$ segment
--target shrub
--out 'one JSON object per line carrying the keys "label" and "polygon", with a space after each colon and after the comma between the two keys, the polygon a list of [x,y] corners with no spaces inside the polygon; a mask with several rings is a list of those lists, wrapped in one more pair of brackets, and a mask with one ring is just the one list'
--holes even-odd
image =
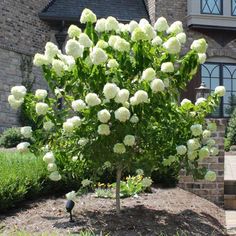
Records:
{"label": "shrub", "polygon": [[[66,175],[74,173],[74,164],[71,160],[76,156],[88,166],[92,163],[98,167],[109,161],[117,172],[116,194],[117,198],[117,212],[120,212],[120,180],[122,173],[140,160],[145,160],[149,165],[149,169],[157,168],[165,170],[172,169],[178,171],[182,168],[186,169],[188,174],[193,174],[195,178],[204,178],[212,182],[217,178],[215,173],[199,166],[199,161],[213,154],[213,145],[207,145],[207,141],[211,135],[204,118],[218,106],[221,97],[225,94],[224,86],[218,86],[208,98],[199,98],[195,104],[185,98],[179,105],[178,100],[180,91],[185,88],[196,72],[199,65],[205,61],[207,46],[205,39],[198,39],[193,42],[189,51],[183,55],[181,51],[186,41],[182,23],[178,21],[173,23],[170,27],[164,18],[159,18],[153,28],[146,19],[142,19],[139,24],[133,21],[126,25],[120,24],[114,17],[109,17],[105,20],[97,20],[96,15],[86,8],[81,14],[81,23],[87,23],[83,32],[76,26],[71,26],[68,30],[69,39],[66,44],[64,55],[56,45],[50,42],[46,44],[44,54],[36,54],[34,58],[34,64],[42,68],[50,90],[50,94],[45,90],[39,90],[28,99],[27,90],[24,86],[16,86],[11,89],[11,94],[8,99],[11,106],[15,109],[19,108],[25,99],[28,112],[38,127],[31,134],[36,141],[29,148],[34,154],[47,144],[48,150],[44,157],[50,171],[49,178],[54,181],[60,181]],[[58,110],[58,99],[63,102]],[[24,144],[20,151],[28,148]]]}
{"label": "shrub", "polygon": [[9,148],[16,147],[20,142],[24,142],[25,141],[29,142],[32,140],[28,138],[25,138],[20,132],[20,128],[13,127],[15,128],[9,128],[7,129],[1,134],[0,139],[0,146],[7,148]]}
{"label": "shrub", "polygon": [[228,124],[226,131],[225,146],[225,150],[228,151],[229,151],[231,146],[234,145],[236,145],[236,108],[233,112]]}

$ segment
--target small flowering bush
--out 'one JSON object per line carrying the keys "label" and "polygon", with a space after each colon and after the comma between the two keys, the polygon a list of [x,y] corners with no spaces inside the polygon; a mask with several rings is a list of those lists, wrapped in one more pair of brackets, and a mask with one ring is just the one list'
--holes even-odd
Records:
{"label": "small flowering bush", "polygon": [[37,90],[34,95],[28,95],[24,86],[16,86],[12,88],[11,93],[8,99],[12,108],[17,109],[25,101],[29,113],[37,124],[37,128],[33,131],[28,127],[22,128],[22,134],[27,137],[33,136],[35,141],[31,146],[27,143],[20,144],[19,151],[25,151],[28,147],[33,152],[38,152],[44,148],[45,154],[43,159],[48,164],[49,178],[54,181],[58,181],[72,171],[77,160],[99,166],[108,161],[117,169],[117,209],[119,213],[119,191],[121,172],[139,159],[149,164],[151,168],[167,169],[172,168],[178,170],[184,168],[196,178],[204,178],[213,181],[216,177],[215,173],[199,167],[198,162],[211,155],[216,155],[218,151],[214,146],[215,142],[211,138],[211,133],[216,127],[212,124],[206,124],[204,119],[218,104],[225,91],[224,87],[220,86],[206,99],[201,97],[195,104],[185,98],[179,105],[178,100],[181,92],[197,71],[198,65],[205,62],[206,58],[207,42],[203,39],[195,40],[186,54],[182,55],[181,50],[186,41],[186,35],[183,31],[182,23],[178,21],[169,26],[165,18],[159,18],[153,28],[146,19],[141,19],[139,23],[132,21],[128,24],[119,23],[114,17],[97,19],[95,14],[86,8],[81,15],[81,23],[87,24],[84,31],[74,25],[70,26],[68,30],[69,39],[66,44],[64,54],[57,46],[50,42],[45,45],[45,54],[36,54],[34,58],[34,64],[42,68],[52,96],[44,90]]}

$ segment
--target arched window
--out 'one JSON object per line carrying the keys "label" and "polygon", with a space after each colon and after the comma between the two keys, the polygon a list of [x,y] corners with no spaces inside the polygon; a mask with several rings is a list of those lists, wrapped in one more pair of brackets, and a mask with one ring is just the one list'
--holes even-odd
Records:
{"label": "arched window", "polygon": [[218,109],[212,115],[212,116],[217,117],[229,117],[232,112],[232,111],[236,106],[236,61],[228,59],[229,60],[223,60],[223,58],[217,62],[214,62],[214,60],[217,61],[217,58],[211,58],[210,60],[201,66],[201,80],[204,81],[207,87],[214,91],[215,87],[221,85],[225,86],[226,90],[226,95],[222,98],[221,103]]}

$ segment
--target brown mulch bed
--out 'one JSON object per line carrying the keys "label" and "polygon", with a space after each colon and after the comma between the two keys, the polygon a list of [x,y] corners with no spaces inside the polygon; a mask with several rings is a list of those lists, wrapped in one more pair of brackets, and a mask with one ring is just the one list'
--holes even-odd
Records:
{"label": "brown mulch bed", "polygon": [[163,232],[171,236],[175,234],[177,230],[186,232],[186,235],[196,235],[203,236],[224,235],[225,215],[223,209],[206,200],[179,188],[169,189],[165,189],[153,188],[153,194],[142,194],[137,198],[122,199],[122,212],[120,216],[117,216],[114,209],[115,201],[111,199],[107,199],[95,198],[92,193],[79,198],[73,212],[75,221],[70,224],[68,215],[65,211],[65,204],[66,200],[62,198],[54,199],[42,199],[35,202],[28,202],[25,207],[11,212],[7,215],[0,215],[0,232],[6,235],[13,230],[27,231],[31,234],[44,232],[53,233],[57,235],[66,235],[69,233],[77,233],[84,229],[90,229],[97,233],[101,232],[108,233],[113,236],[134,236],[142,235],[147,236],[158,235]]}

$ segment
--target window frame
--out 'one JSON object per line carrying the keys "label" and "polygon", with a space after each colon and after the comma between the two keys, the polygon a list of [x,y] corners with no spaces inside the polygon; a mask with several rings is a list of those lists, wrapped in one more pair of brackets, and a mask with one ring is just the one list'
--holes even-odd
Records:
{"label": "window frame", "polygon": [[[223,0],[220,0],[220,12],[218,13],[207,13],[203,12],[203,0],[201,0],[200,5],[200,9],[201,7],[200,12],[201,14],[206,15],[220,15],[218,16],[223,15]],[[231,3],[233,3],[232,0]],[[208,0],[204,0],[206,1]]]}
{"label": "window frame", "polygon": [[[219,66],[219,86],[224,86],[224,81],[223,72],[224,66],[236,66],[236,63],[213,62],[205,62],[204,64],[200,66],[200,71],[201,83],[202,81],[202,66],[205,65],[209,65],[214,64],[218,66]],[[224,104],[226,104],[228,103],[224,101],[224,96],[222,99],[221,97],[219,108],[219,116],[214,116],[214,118],[228,118],[231,116],[225,116],[224,113]],[[232,93],[235,91],[233,90],[232,89],[232,85],[231,88],[230,92]],[[233,79],[231,76],[231,80]],[[210,87],[209,89],[212,91]],[[210,80],[212,79],[211,77]],[[210,83],[211,85],[211,80]],[[235,79],[236,81],[236,78]],[[232,81],[231,82],[232,84]]]}
{"label": "window frame", "polygon": [[[236,17],[236,1],[235,0],[231,0],[231,16],[235,16]],[[232,5],[234,5],[235,3],[235,6]]]}

